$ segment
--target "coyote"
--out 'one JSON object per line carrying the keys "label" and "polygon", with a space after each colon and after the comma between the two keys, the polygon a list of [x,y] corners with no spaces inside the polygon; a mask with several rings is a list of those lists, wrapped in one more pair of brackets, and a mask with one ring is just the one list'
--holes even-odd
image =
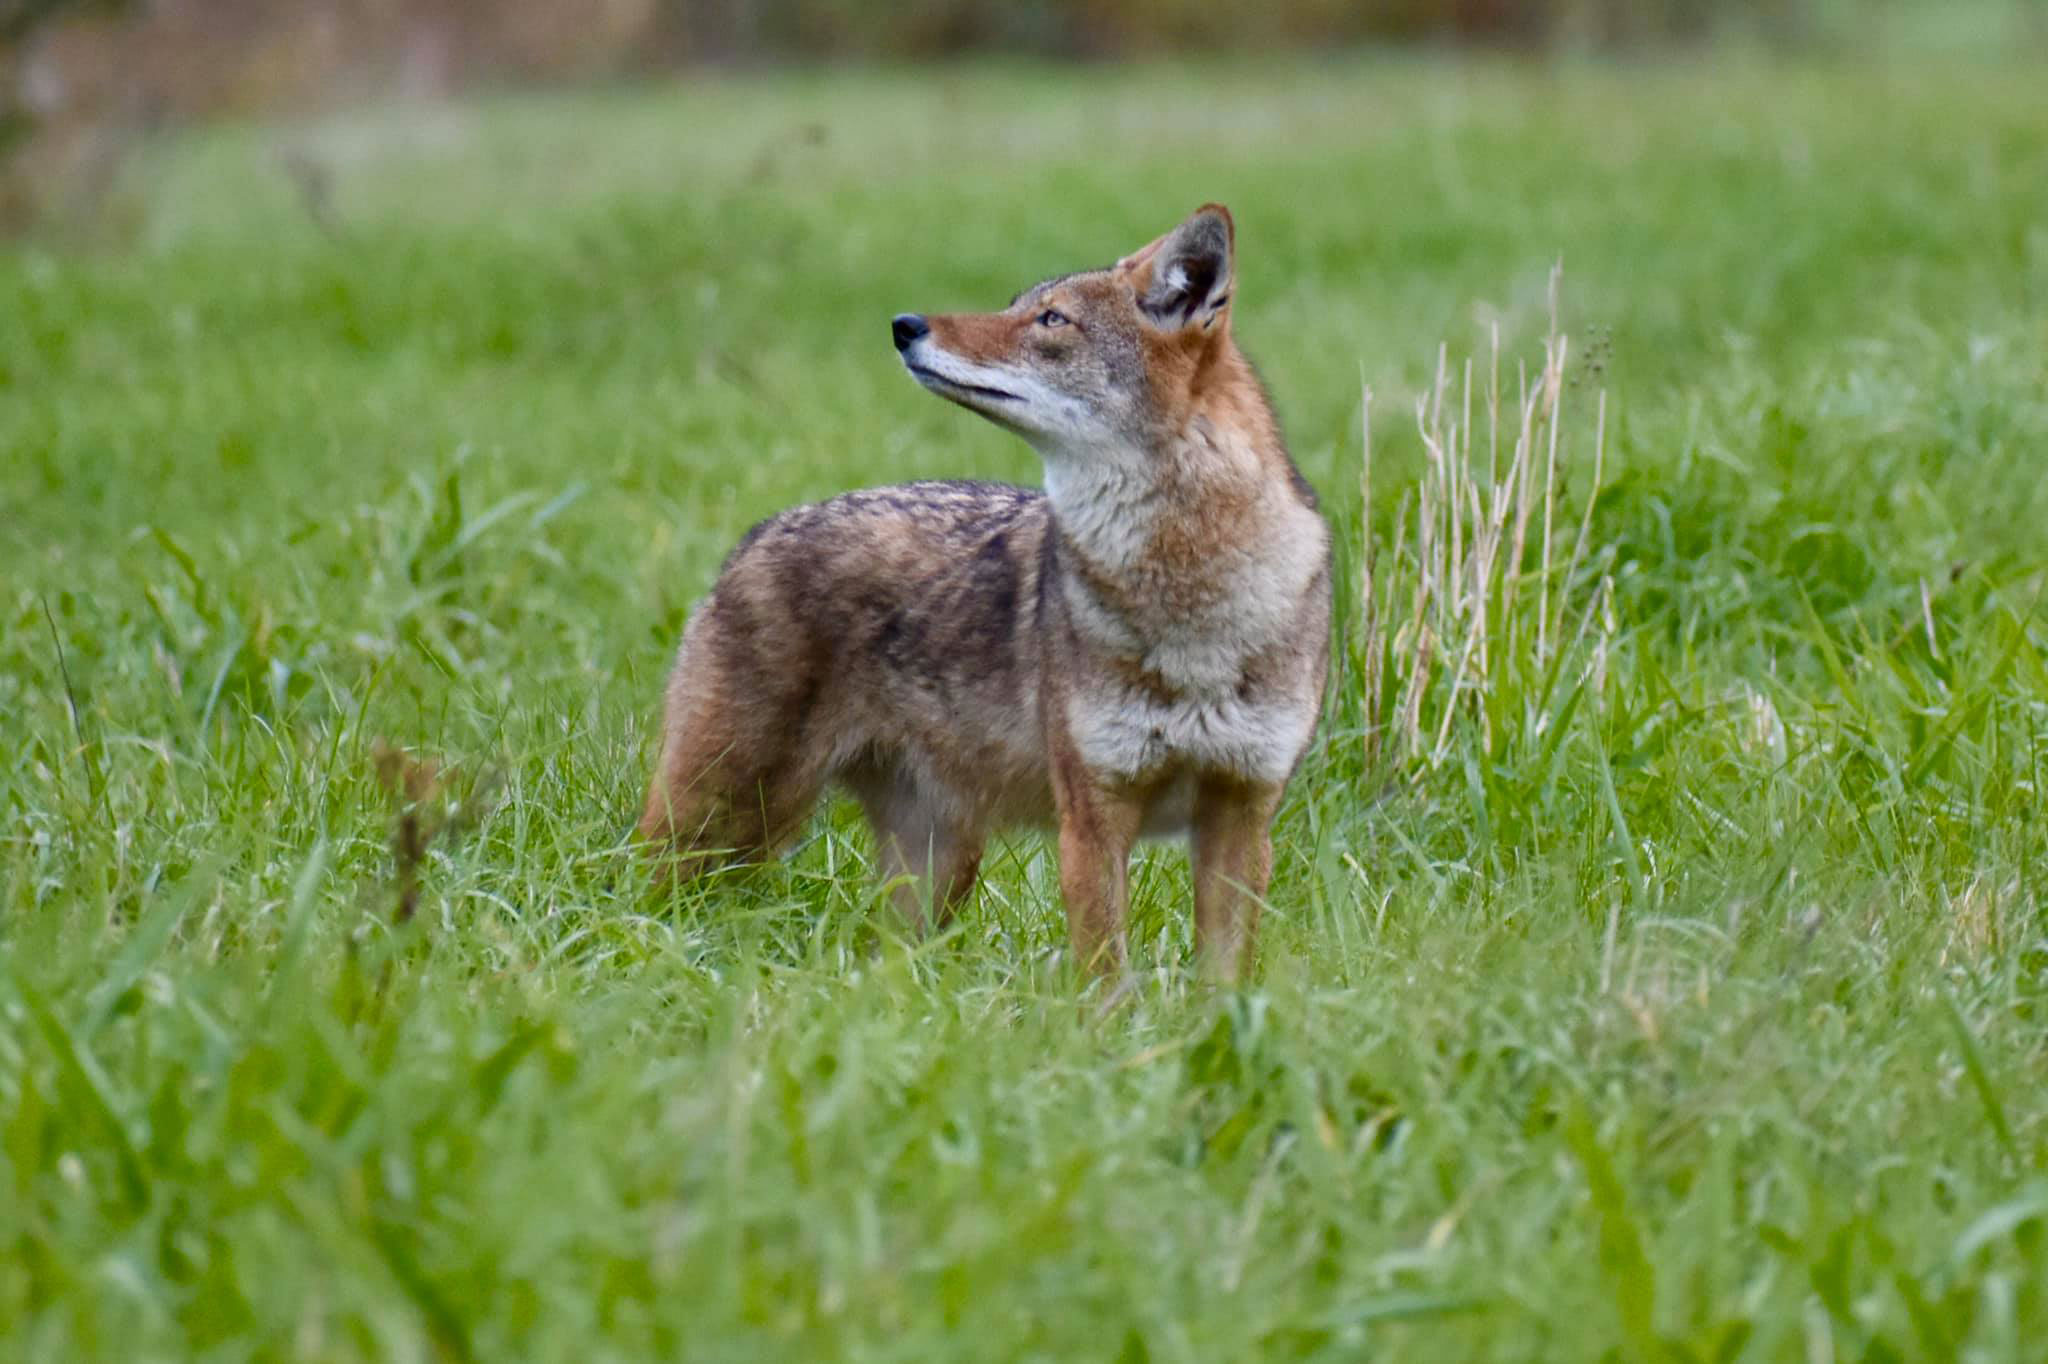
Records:
{"label": "coyote", "polygon": [[1317,723],[1327,672],[1331,602],[1329,535],[1312,490],[1291,461],[1264,388],[1230,335],[1235,230],[1228,210],[1214,203],[1112,267],[1047,279],[994,313],[894,317],[892,335],[906,369],[923,387],[1021,436],[1044,460],[1044,491],[973,481],[926,481],[850,493],[776,514],[744,535],[687,625],[667,689],[660,755],[639,829],[682,871],[770,854],[799,828],[828,782],[849,790],[871,821],[894,898],[915,925],[946,918],[973,889],[986,837],[1006,825],[1054,828],[1073,959],[1084,972],[1124,974],[1127,860],[1140,835],[1191,835],[1197,945],[1207,970],[1231,980],[1247,965],[1272,862],[1269,826]]}

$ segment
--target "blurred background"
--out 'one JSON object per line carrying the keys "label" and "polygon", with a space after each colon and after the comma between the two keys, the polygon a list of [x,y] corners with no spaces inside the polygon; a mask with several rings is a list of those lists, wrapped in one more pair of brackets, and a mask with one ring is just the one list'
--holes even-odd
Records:
{"label": "blurred background", "polygon": [[2048,31],[2048,6],[2033,0],[1334,0],[1222,4],[1194,0],[709,0],[0,0],[0,232],[93,217],[134,150],[154,133],[197,119],[328,110],[378,100],[428,101],[479,89],[678,77],[724,69],[844,63],[910,63],[971,55],[1098,62],[1146,57],[1390,46],[1466,47],[1539,56],[1726,48],[1809,54],[2038,43]]}

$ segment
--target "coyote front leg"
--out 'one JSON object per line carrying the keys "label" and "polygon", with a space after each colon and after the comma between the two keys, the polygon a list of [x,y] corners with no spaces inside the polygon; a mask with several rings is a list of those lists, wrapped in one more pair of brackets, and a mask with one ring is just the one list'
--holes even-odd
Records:
{"label": "coyote front leg", "polygon": [[1072,957],[1077,970],[1086,975],[1122,977],[1128,967],[1125,930],[1129,858],[1139,828],[1141,807],[1129,794],[1100,787],[1083,776],[1058,781],[1060,879],[1069,928]]}
{"label": "coyote front leg", "polygon": [[1193,828],[1193,848],[1196,946],[1205,970],[1225,982],[1235,981],[1250,963],[1261,905],[1270,880],[1272,865],[1270,826],[1283,792],[1280,787],[1212,777],[1198,787]]}

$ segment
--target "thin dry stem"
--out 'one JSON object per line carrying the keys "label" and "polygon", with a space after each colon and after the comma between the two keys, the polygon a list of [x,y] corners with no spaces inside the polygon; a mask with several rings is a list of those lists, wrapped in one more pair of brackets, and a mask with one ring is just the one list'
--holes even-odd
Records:
{"label": "thin dry stem", "polygon": [[[1359,643],[1367,754],[1378,753],[1390,726],[1398,760],[1436,767],[1451,754],[1458,715],[1476,720],[1482,752],[1493,755],[1502,724],[1508,733],[1541,734],[1565,663],[1577,658],[1576,675],[1602,693],[1614,630],[1612,579],[1605,574],[1590,592],[1576,588],[1592,545],[1592,511],[1605,475],[1606,401],[1600,394],[1593,437],[1591,487],[1579,518],[1559,514],[1560,462],[1569,467],[1576,444],[1566,431],[1563,396],[1571,347],[1557,327],[1559,275],[1553,270],[1550,293],[1551,326],[1538,375],[1519,364],[1515,405],[1504,419],[1501,400],[1499,327],[1491,325],[1484,388],[1475,414],[1474,364],[1468,356],[1454,368],[1447,346],[1440,346],[1432,381],[1414,403],[1425,462],[1421,477],[1398,509],[1391,552],[1383,554],[1371,537],[1374,468],[1369,391],[1361,378],[1361,514],[1365,528],[1360,573]],[[1392,714],[1382,723],[1390,681],[1399,687]],[[1487,427],[1483,468],[1476,422],[1482,416]]]}
{"label": "thin dry stem", "polygon": [[[1548,662],[1549,604],[1558,435],[1561,424],[1560,417],[1561,387],[1567,344],[1566,337],[1554,336],[1546,345],[1545,399],[1548,445],[1543,503],[1543,529],[1541,545],[1541,568],[1539,580],[1538,637],[1537,655],[1539,663]],[[1555,306],[1555,278],[1553,274],[1553,329]]]}

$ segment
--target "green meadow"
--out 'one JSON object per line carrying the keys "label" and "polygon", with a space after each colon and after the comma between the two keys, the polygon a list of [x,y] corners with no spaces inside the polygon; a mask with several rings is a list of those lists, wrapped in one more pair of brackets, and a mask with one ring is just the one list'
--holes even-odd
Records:
{"label": "green meadow", "polygon": [[[2048,104],[2034,56],[1793,64],[1729,56],[1560,66],[1388,57],[1222,67],[967,68],[731,78],[185,130],[144,146],[91,225],[0,248],[0,1355],[21,1359],[2009,1360],[2048,1356]],[[673,891],[656,887],[625,839],[648,772],[660,684],[688,609],[746,527],[787,504],[915,476],[1038,477],[1028,449],[913,385],[887,340],[891,313],[992,308],[1038,277],[1113,260],[1214,198],[1237,215],[1237,323],[1340,536],[1342,628],[1325,724],[1285,808],[1255,977],[1222,991],[1193,974],[1183,852],[1148,846],[1133,869],[1133,989],[1107,1013],[1070,978],[1052,849],[1029,833],[992,848],[981,893],[948,934],[909,940],[874,882],[865,826],[835,803],[782,863]],[[1489,518],[1532,392],[1541,491],[1510,588],[1474,594],[1442,532]],[[1540,378],[1557,265],[1565,370],[1550,407]],[[1463,449],[1450,494],[1417,421]],[[1362,390],[1371,388],[1371,499],[1363,491]]]}

